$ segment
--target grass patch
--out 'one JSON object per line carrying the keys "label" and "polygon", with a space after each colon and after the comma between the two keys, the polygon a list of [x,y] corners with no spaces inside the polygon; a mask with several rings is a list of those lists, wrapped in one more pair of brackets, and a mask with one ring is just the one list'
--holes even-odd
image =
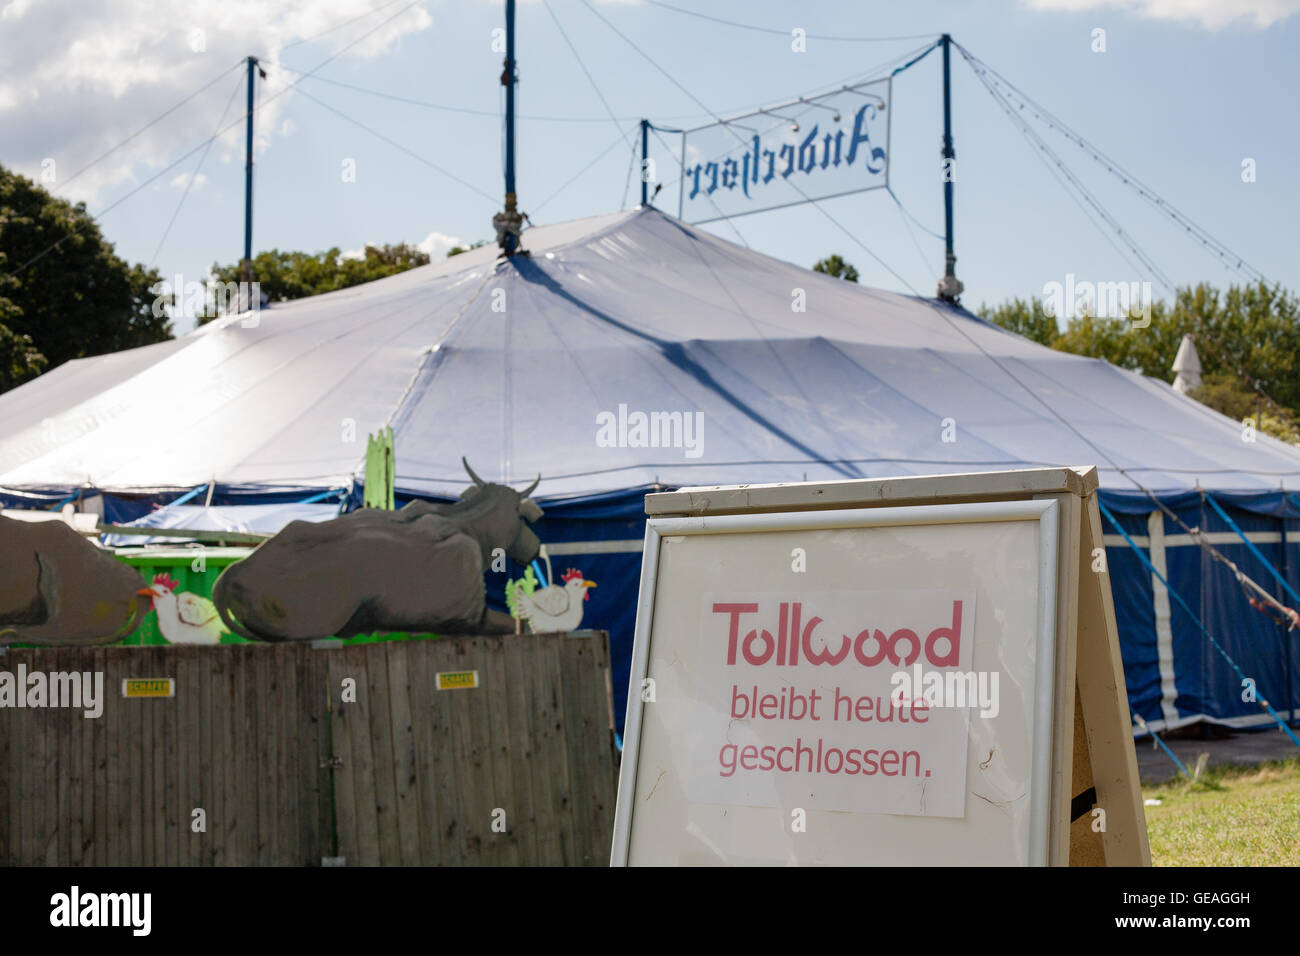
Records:
{"label": "grass patch", "polygon": [[1183,778],[1143,788],[1143,799],[1159,799],[1161,806],[1144,806],[1153,866],[1300,866],[1300,758],[1269,762],[1253,767],[1222,766],[1210,768],[1195,782]]}

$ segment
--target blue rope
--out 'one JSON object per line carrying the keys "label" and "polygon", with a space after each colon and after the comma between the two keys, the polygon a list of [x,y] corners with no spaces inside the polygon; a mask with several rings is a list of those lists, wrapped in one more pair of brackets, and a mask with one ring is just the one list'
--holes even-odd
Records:
{"label": "blue rope", "polygon": [[316,503],[330,498],[339,496],[344,493],[344,489],[330,489],[296,502],[296,504],[305,504]]}
{"label": "blue rope", "polygon": [[[1220,644],[1208,631],[1181,595],[1172,588],[1166,578],[1158,572],[1110,511],[1099,501],[1100,512],[1107,518],[1146,567],[1166,588],[1169,593],[1195,622],[1201,632],[1236,673],[1243,682],[1249,680],[1241,669]],[[1300,741],[1265,698],[1260,697],[1257,701],[1278,724],[1282,731],[1300,748]]]}
{"label": "blue rope", "polygon": [[54,505],[53,505],[46,509],[50,511],[58,511],[66,504],[71,502],[77,499],[79,493],[75,493]]}
{"label": "blue rope", "polygon": [[1191,779],[1191,775],[1184,763],[1179,759],[1169,746],[1165,743],[1161,737],[1148,727],[1146,723],[1141,716],[1135,714],[1134,717],[1139,724],[1140,728],[1151,736],[1177,766],[1182,774],[1189,779]]}
{"label": "blue rope", "polygon": [[1202,495],[1218,514],[1243,541],[1251,553],[1261,561],[1269,572],[1282,586],[1295,602],[1300,603],[1300,597],[1253,543],[1248,539],[1246,535],[1209,493],[1203,491]]}
{"label": "blue rope", "polygon": [[206,489],[209,486],[205,483],[197,487],[186,493],[177,499],[162,507],[168,507],[181,505],[191,500]]}
{"label": "blue rope", "polygon": [[891,78],[908,69],[926,57],[931,52],[939,47],[942,43],[942,39],[938,39],[915,57],[906,63],[894,69],[890,74]]}
{"label": "blue rope", "polygon": [[549,584],[543,571],[537,560],[533,560],[531,565],[538,580],[543,587],[548,587]]}

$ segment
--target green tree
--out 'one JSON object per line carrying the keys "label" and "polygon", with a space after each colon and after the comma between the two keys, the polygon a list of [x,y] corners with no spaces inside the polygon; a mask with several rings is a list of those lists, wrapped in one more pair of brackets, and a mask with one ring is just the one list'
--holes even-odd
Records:
{"label": "green tree", "polygon": [[981,317],[1015,333],[1049,347],[1053,345],[1061,334],[1055,317],[1048,315],[1041,301],[1035,298],[1028,301],[1016,298],[994,308],[982,304],[977,312]]}
{"label": "green tree", "polygon": [[172,337],[171,326],[165,314],[157,315],[152,287],[161,280],[156,271],[120,259],[82,203],[73,204],[57,198],[26,177],[0,167],[0,327],[0,389],[7,388],[68,360],[158,342]]}
{"label": "green tree", "polygon": [[1184,334],[1192,334],[1202,365],[1202,386],[1192,397],[1234,419],[1255,416],[1260,430],[1293,440],[1297,432],[1292,423],[1300,419],[1300,299],[1280,287],[1259,283],[1230,287],[1223,293],[1207,283],[1177,289],[1172,305],[1160,300],[1150,304],[1150,324],[1143,328],[1128,317],[1070,316],[1063,331],[1038,300],[1012,300],[994,308],[982,306],[979,314],[1005,328],[1061,351],[1104,359],[1112,364],[1172,383],[1175,376],[1172,366]]}
{"label": "green tree", "polygon": [[[40,374],[47,366],[47,360],[35,348],[29,336],[16,333],[0,323],[0,392],[6,391]],[[3,303],[0,303],[0,310],[3,310]]]}
{"label": "green tree", "polygon": [[859,274],[855,267],[846,261],[838,254],[833,254],[814,263],[813,271],[822,273],[856,283],[859,278]]}
{"label": "green tree", "polygon": [[[367,245],[361,258],[343,257],[338,247],[316,253],[274,250],[259,253],[253,260],[252,273],[262,292],[271,301],[285,301],[335,291],[399,273],[430,262],[430,256],[407,243],[379,246]],[[242,278],[239,262],[228,265],[213,264],[212,273],[215,280],[222,283],[238,282]],[[210,321],[215,315],[199,317],[200,324]]]}

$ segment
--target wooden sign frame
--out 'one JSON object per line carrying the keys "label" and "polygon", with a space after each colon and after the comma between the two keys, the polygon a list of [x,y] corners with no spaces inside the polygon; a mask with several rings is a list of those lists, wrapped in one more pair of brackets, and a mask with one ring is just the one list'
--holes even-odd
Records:
{"label": "wooden sign frame", "polygon": [[[1051,696],[1039,693],[1040,714],[1033,744],[1042,746],[1034,777],[1030,862],[1051,865],[1150,865],[1150,856],[1096,494],[1096,468],[1084,467],[832,482],[695,488],[646,496],[647,529],[611,863],[625,865],[631,856],[642,717],[641,684],[647,672],[662,534],[739,533],[749,530],[927,524],[1022,519],[1031,511],[1040,516],[1040,544],[1056,553],[1039,567],[1054,572],[1049,579],[1040,575],[1041,632],[1049,635],[1051,650],[1035,659],[1045,669],[1038,687],[1051,686]],[[979,864],[979,858],[953,862]]]}

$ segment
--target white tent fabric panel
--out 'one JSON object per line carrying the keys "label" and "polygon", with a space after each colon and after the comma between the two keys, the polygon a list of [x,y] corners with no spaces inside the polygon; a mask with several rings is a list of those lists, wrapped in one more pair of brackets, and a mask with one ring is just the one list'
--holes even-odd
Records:
{"label": "white tent fabric panel", "polygon": [[[1098,464],[1104,488],[1134,488],[1111,462],[1155,490],[1268,490],[1300,481],[1300,450],[1264,436],[1243,442],[1242,427],[1156,381],[1094,360],[1049,350],[947,305],[848,284],[744,249],[650,209],[528,230],[525,257],[497,262],[494,249],[481,249],[374,283],[263,310],[254,328],[230,316],[173,342],[71,363],[0,397],[0,489],[90,487],[113,491],[186,488],[210,481],[237,486],[343,487],[361,476],[366,435],[389,423],[394,427],[399,491],[454,496],[465,484],[461,455],[485,478],[522,484],[541,472],[543,499],[645,486],[812,479],[1003,469],[1048,464]],[[699,447],[666,447],[598,441],[598,415],[631,421],[638,413],[678,414],[702,422]]]}

